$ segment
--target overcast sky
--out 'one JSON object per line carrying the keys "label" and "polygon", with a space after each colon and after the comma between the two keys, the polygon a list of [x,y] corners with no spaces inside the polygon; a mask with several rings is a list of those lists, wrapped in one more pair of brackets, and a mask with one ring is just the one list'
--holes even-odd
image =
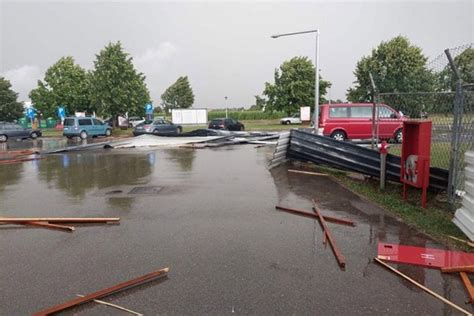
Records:
{"label": "overcast sky", "polygon": [[89,1],[78,3],[52,1],[17,2],[0,0],[0,74],[11,81],[21,100],[28,100],[28,93],[44,75],[47,68],[63,56],[71,55],[83,67],[91,70],[95,56],[108,42],[121,41],[126,51],[131,54],[138,69],[144,73],[154,104],[161,104],[160,95],[181,75],[188,75],[195,95],[194,107],[223,107],[226,95],[230,107],[254,105],[254,95],[261,94],[266,81],[272,81],[274,70],[285,60],[295,56],[308,56],[314,61],[315,39],[311,34],[275,39],[269,38],[273,34],[320,28],[320,66],[322,77],[332,82],[331,97],[345,99],[345,93],[354,80],[353,72],[356,62],[381,42],[400,34],[406,36],[430,58],[440,55],[445,49],[473,42],[473,1],[394,1],[336,2],[332,1],[290,2],[187,2],[133,1],[109,2]]}

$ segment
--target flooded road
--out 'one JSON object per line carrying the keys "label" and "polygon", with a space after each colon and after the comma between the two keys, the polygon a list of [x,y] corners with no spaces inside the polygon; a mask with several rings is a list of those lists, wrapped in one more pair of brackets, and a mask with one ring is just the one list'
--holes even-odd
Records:
{"label": "flooded road", "polygon": [[[186,314],[224,315],[229,314],[303,314],[350,315],[387,314],[454,315],[455,311],[372,262],[379,241],[430,247],[441,247],[377,207],[364,201],[328,178],[288,173],[285,165],[268,172],[266,165],[273,148],[243,145],[197,150],[180,148],[170,149],[156,149],[104,150],[52,155],[40,160],[0,166],[0,216],[18,217],[93,216],[121,217],[120,225],[78,225],[74,233],[5,225],[0,226],[0,315],[24,315],[74,298],[76,294],[87,294],[168,266],[170,270],[168,279],[153,282],[108,297],[104,300],[150,315],[163,314],[181,315]],[[319,201],[325,215],[341,217],[358,222],[355,228],[328,224],[347,261],[345,272],[340,270],[330,248],[323,247],[321,229],[317,221],[274,210],[276,204],[310,210],[311,197]],[[466,293],[457,276],[443,275],[437,270],[391,264],[421,283],[465,308]],[[117,315],[118,311],[92,302],[64,313],[86,315]]]}

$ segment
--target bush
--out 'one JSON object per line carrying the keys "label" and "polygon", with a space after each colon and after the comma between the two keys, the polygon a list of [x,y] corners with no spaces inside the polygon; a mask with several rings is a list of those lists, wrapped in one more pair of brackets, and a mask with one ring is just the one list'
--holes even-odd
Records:
{"label": "bush", "polygon": [[[257,120],[278,119],[286,116],[286,114],[282,112],[277,112],[269,113],[271,112],[251,111],[228,111],[228,117],[237,120]],[[225,110],[214,110],[208,112],[208,119],[210,120],[218,118],[225,118]]]}

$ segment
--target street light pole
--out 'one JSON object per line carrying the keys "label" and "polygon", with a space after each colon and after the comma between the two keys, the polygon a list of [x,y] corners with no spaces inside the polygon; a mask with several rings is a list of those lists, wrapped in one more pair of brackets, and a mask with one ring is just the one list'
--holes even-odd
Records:
{"label": "street light pole", "polygon": [[224,97],[225,101],[226,113],[225,111],[226,115],[226,118],[228,118],[228,110],[227,101],[228,97],[226,96]]}
{"label": "street light pole", "polygon": [[315,89],[314,112],[314,128],[316,133],[319,134],[318,128],[319,126],[319,36],[320,32],[318,28],[314,30],[304,31],[298,32],[279,34],[272,35],[271,38],[275,39],[280,37],[296,35],[311,33],[316,33],[316,38],[315,67]]}

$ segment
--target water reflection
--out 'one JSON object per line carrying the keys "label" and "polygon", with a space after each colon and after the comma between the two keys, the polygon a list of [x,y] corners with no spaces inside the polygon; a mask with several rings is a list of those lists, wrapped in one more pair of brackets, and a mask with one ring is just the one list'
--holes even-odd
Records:
{"label": "water reflection", "polygon": [[46,159],[39,162],[39,179],[55,186],[60,189],[75,197],[82,198],[89,191],[94,188],[99,189],[115,186],[135,184],[151,174],[154,161],[152,162],[147,154],[117,154],[102,152],[97,152],[74,154],[76,153],[51,156]]}
{"label": "water reflection", "polygon": [[0,194],[4,192],[5,188],[6,187],[10,185],[16,184],[22,177],[23,169],[23,163],[19,163],[15,164],[12,164],[0,165]]}
{"label": "water reflection", "polygon": [[177,163],[183,172],[188,172],[192,170],[194,161],[196,156],[195,150],[193,149],[177,148],[179,149],[167,149],[166,152],[171,160]]}

